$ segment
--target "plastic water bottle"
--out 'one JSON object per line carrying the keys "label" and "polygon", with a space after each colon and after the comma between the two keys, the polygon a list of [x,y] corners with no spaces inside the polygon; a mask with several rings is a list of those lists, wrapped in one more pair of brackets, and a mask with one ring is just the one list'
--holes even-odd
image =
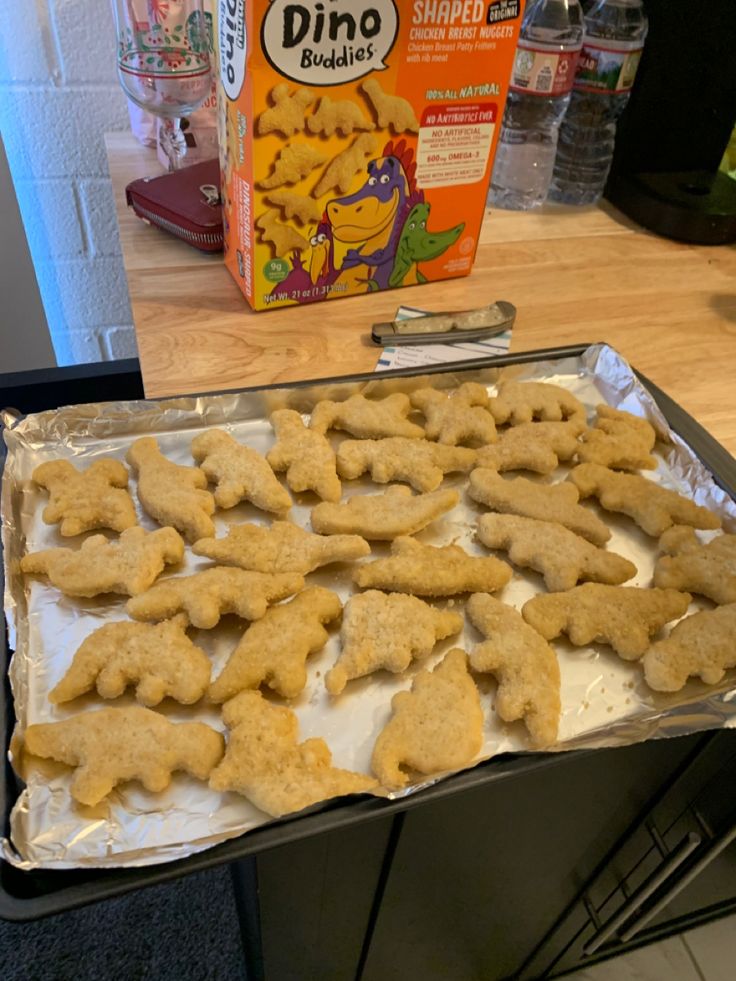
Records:
{"label": "plastic water bottle", "polygon": [[510,209],[525,210],[541,205],[545,199],[552,174],[559,126],[568,104],[583,35],[583,16],[578,0],[530,0],[523,18],[488,196],[488,204]]}
{"label": "plastic water bottle", "polygon": [[561,127],[549,198],[562,203],[579,205],[595,203],[602,194],[612,162],[617,120],[628,101],[647,33],[648,24],[641,0],[597,0],[585,15],[585,38],[579,60],[570,104]]}

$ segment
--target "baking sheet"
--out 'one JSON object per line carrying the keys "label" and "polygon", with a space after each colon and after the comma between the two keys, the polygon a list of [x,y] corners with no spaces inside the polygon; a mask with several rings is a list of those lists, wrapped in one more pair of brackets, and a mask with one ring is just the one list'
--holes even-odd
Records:
{"label": "baking sheet", "polygon": [[[30,723],[55,721],[107,703],[92,693],[65,706],[51,706],[46,695],[62,676],[80,642],[104,622],[125,619],[124,597],[77,601],[38,581],[22,582],[17,562],[25,551],[79,543],[40,521],[46,495],[30,483],[32,470],[47,459],[67,458],[82,466],[104,456],[123,460],[129,444],[143,434],[155,434],[169,459],[191,466],[190,441],[205,428],[219,426],[263,453],[274,441],[267,414],[284,404],[307,413],[319,398],[344,398],[359,390],[376,397],[425,385],[427,377],[377,380],[151,402],[140,401],[71,407],[26,417],[5,433],[9,454],[3,478],[1,510],[6,579],[5,610],[13,658],[9,672],[20,730]],[[23,869],[149,865],[190,855],[271,820],[237,793],[219,794],[186,775],[176,775],[164,794],[150,794],[137,783],[125,784],[94,809],[78,806],[68,796],[69,769],[46,761],[29,766],[13,751],[10,758],[28,781],[11,815],[11,841],[3,840],[3,857]],[[562,715],[557,752],[575,748],[625,745],[645,739],[736,725],[736,672],[713,689],[693,680],[675,696],[650,693],[637,664],[620,660],[609,647],[574,648],[563,640],[554,642],[562,674]],[[612,349],[597,344],[580,357],[501,368],[469,369],[431,376],[431,385],[448,388],[472,379],[493,387],[500,375],[562,384],[591,410],[601,400],[648,417],[664,441],[657,444],[661,462],[652,479],[692,496],[724,517],[724,530],[736,531],[736,507],[681,439],[670,432],[664,417],[624,360]],[[329,743],[335,765],[368,773],[374,739],[389,717],[392,694],[409,687],[416,672],[439,661],[451,646],[473,647],[482,637],[468,624],[463,633],[437,645],[434,653],[399,677],[385,672],[352,682],[337,700],[327,696],[323,678],[340,650],[336,630],[325,648],[308,659],[308,683],[302,695],[288,703],[298,715],[302,739],[320,735]],[[477,676],[485,715],[484,744],[478,760],[530,749],[523,723],[505,724],[494,714],[494,680]],[[474,538],[476,518],[487,510],[463,495],[460,506],[415,537],[428,544],[459,543],[473,554],[489,554]],[[621,515],[603,514],[613,534],[607,547],[632,559],[640,571],[628,585],[650,585],[657,544]],[[247,625],[229,616],[213,631],[192,631],[192,639],[211,654],[215,678]],[[511,582],[498,596],[517,608],[544,587],[540,576],[517,569]],[[156,709],[179,721],[197,719],[223,730],[216,706],[181,707],[169,699]],[[218,538],[235,522],[270,524],[270,517],[247,504],[215,514]],[[347,567],[332,566],[309,575],[308,582],[336,590],[344,602],[352,592]],[[306,529],[315,496],[297,495],[291,518]],[[368,480],[344,482],[344,497],[382,489]],[[208,567],[209,562],[188,552],[178,576]],[[465,475],[449,475],[442,486],[463,488]],[[373,543],[370,559],[389,553],[389,543]],[[564,467],[540,481],[562,479],[570,468]],[[436,602],[437,607],[460,608],[460,599]],[[434,781],[422,781],[391,797],[413,792]],[[689,612],[713,606],[706,600],[695,600]],[[136,504],[141,525],[156,527]],[[128,694],[113,704],[135,704]]]}

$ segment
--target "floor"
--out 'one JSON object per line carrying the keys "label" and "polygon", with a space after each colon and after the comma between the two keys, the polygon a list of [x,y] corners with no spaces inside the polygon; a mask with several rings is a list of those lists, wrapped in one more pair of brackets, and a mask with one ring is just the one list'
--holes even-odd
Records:
{"label": "floor", "polygon": [[565,981],[733,981],[736,977],[736,916],[732,916],[623,956],[568,975]]}

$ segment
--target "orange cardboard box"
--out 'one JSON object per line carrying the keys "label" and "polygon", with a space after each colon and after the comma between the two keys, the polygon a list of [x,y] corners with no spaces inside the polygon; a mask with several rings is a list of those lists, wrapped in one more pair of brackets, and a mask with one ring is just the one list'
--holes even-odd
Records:
{"label": "orange cardboard box", "polygon": [[517,0],[283,0],[218,0],[219,120],[225,227],[225,262],[253,309],[260,310],[466,275],[471,271],[484,211],[486,192],[524,5]]}

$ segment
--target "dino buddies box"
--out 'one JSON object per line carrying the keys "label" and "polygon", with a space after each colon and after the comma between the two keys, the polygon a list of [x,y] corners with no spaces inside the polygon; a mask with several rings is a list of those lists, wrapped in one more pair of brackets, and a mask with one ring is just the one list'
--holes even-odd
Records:
{"label": "dino buddies box", "polygon": [[466,275],[472,267],[484,212],[486,192],[522,13],[522,0],[223,0],[218,0],[219,121],[226,264],[253,308],[260,310]]}

